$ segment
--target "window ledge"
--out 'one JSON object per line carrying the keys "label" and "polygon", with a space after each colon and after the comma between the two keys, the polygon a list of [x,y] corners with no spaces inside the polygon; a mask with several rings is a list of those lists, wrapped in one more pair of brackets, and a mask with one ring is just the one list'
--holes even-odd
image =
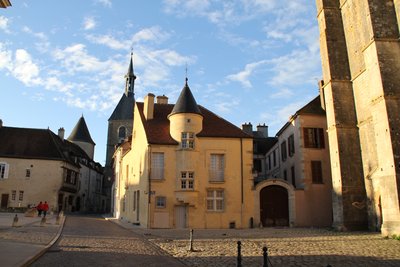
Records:
{"label": "window ledge", "polygon": [[209,180],[209,183],[214,184],[221,184],[225,183],[225,180],[221,181],[217,181]]}
{"label": "window ledge", "polygon": [[163,182],[166,180],[164,179],[150,179],[151,182]]}

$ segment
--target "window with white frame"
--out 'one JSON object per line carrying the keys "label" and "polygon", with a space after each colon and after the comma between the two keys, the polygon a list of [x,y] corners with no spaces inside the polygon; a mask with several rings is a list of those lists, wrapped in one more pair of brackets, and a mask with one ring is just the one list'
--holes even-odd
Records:
{"label": "window with white frame", "polygon": [[0,162],[0,179],[6,179],[8,178],[9,164],[8,164],[4,162]]}
{"label": "window with white frame", "polygon": [[29,178],[31,175],[31,171],[28,167],[26,170],[26,178]]}
{"label": "window with white frame", "polygon": [[224,180],[224,170],[225,162],[224,164],[225,159],[225,155],[223,154],[211,154],[210,156],[210,160],[209,179],[210,181],[219,182],[225,181]]}
{"label": "window with white frame", "polygon": [[186,149],[193,149],[194,147],[194,133],[192,132],[182,132],[181,135],[181,148]]}
{"label": "window with white frame", "polygon": [[224,190],[222,189],[208,189],[207,192],[207,210],[210,211],[223,211],[224,209]]}
{"label": "window with white frame", "polygon": [[164,179],[164,153],[160,153],[158,152],[156,153],[152,153],[151,156],[151,179],[156,180],[160,180]]}
{"label": "window with white frame", "polygon": [[157,196],[156,199],[156,208],[166,208],[166,197],[164,196]]}
{"label": "window with white frame", "polygon": [[16,190],[12,190],[11,200],[12,198],[12,200],[16,200]]}
{"label": "window with white frame", "polygon": [[194,172],[189,172],[185,171],[187,172],[181,172],[181,189],[186,190],[193,190],[194,188]]}

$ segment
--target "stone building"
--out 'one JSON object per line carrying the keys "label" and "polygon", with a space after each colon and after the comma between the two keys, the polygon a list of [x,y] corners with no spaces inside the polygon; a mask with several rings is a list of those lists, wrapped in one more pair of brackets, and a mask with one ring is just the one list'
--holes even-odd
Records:
{"label": "stone building", "polygon": [[320,41],[323,76],[321,87],[327,118],[332,172],[333,194],[333,209],[334,227],[341,229],[363,229],[380,230],[383,235],[400,234],[400,116],[400,46],[399,42],[400,12],[400,0],[316,0],[320,33]]}
{"label": "stone building", "polygon": [[332,199],[329,151],[327,140],[325,111],[321,107],[319,95],[297,111],[283,127],[276,134],[277,142],[266,152],[266,179],[257,183],[256,190],[260,200],[256,203],[260,210],[260,220],[264,226],[289,226],[325,227],[332,225]]}
{"label": "stone building", "polygon": [[153,94],[148,94],[143,103],[136,102],[135,108],[133,133],[131,142],[122,145],[115,154],[117,195],[115,207],[120,209],[115,212],[119,217],[144,227],[151,228],[249,228],[254,212],[254,202],[252,168],[253,153],[251,136],[245,133],[239,128],[197,104],[186,81],[185,85],[175,105],[168,103],[168,98],[164,96],[157,97],[157,103]]}
{"label": "stone building", "polygon": [[[114,181],[113,172],[113,155],[117,146],[123,142],[128,137],[132,135],[134,107],[135,103],[134,94],[134,85],[136,77],[134,73],[132,55],[132,53],[127,73],[125,76],[125,91],[110,117],[108,120],[108,129],[106,153],[106,159],[104,175],[105,175],[104,185],[111,199],[112,197],[112,185]],[[112,203],[107,203],[107,209],[109,212],[112,208]]]}

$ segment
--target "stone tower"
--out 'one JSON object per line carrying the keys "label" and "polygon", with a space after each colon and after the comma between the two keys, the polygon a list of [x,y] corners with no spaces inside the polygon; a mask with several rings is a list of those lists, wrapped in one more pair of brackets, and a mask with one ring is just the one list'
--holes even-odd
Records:
{"label": "stone tower", "polygon": [[136,77],[134,74],[133,66],[132,53],[127,74],[125,76],[125,91],[116,107],[108,120],[108,125],[107,148],[106,153],[105,176],[108,182],[112,182],[112,176],[113,172],[112,159],[115,149],[116,145],[124,141],[124,139],[128,137],[132,134],[133,122],[133,114],[135,102],[134,97],[134,85]]}
{"label": "stone tower", "polygon": [[324,99],[327,117],[332,172],[333,192],[334,226],[338,228],[351,230],[369,227],[372,230],[381,230],[383,235],[400,234],[400,77],[400,46],[399,42],[400,12],[400,0],[316,0],[320,33],[320,42],[323,73],[323,81],[321,85],[321,94]]}

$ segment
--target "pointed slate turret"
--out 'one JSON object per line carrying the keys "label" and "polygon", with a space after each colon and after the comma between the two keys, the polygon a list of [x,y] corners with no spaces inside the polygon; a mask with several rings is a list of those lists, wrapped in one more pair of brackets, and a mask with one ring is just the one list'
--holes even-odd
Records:
{"label": "pointed slate turret", "polygon": [[133,66],[133,54],[131,53],[130,65],[129,66],[127,74],[125,75],[126,83],[125,91],[125,95],[130,98],[134,98],[134,84],[136,77],[134,73]]}
{"label": "pointed slate turret", "polygon": [[79,142],[84,142],[89,143],[95,145],[95,144],[90,135],[87,125],[83,116],[83,114],[75,126],[70,135],[70,136],[66,139],[72,142],[76,141]]}
{"label": "pointed slate turret", "polygon": [[201,116],[201,112],[187,83],[188,79],[186,77],[186,80],[184,88],[183,88],[179,97],[170,115],[176,114],[179,113],[189,113],[200,114]]}

